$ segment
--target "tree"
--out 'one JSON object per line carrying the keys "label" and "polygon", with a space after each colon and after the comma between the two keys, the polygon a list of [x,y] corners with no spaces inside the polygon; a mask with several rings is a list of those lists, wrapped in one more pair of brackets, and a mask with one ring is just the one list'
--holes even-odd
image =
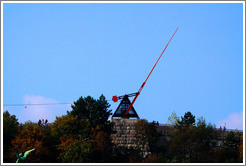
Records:
{"label": "tree", "polygon": [[239,147],[239,162],[243,162],[243,143],[242,141]]}
{"label": "tree", "polygon": [[[51,151],[49,147],[47,145],[46,147],[48,140],[47,141],[48,135],[46,135],[42,127],[38,126],[38,124],[28,123],[24,123],[26,124],[21,127],[20,127],[18,131],[18,135],[16,137],[12,142],[13,150],[14,151],[18,153],[22,153],[28,150],[35,148],[35,149],[36,150],[29,154],[29,155],[25,160],[25,162],[29,162],[33,163],[38,162],[50,162],[50,158],[52,158],[54,152],[51,153]],[[12,154],[13,156],[11,157],[15,158],[15,156],[16,155]]]}
{"label": "tree", "polygon": [[236,132],[231,131],[227,133],[226,134],[223,140],[223,144],[221,148],[219,150],[218,158],[218,162],[226,162],[230,163],[243,162],[240,159],[240,152],[239,148],[241,143],[240,136],[237,135]]}
{"label": "tree", "polygon": [[52,126],[52,135],[59,139],[62,137],[67,138],[65,139],[72,138],[78,139],[80,138],[84,139],[90,136],[91,129],[90,128],[90,123],[88,120],[84,119],[80,119],[76,116],[70,115],[72,116],[66,115],[64,115],[60,117],[57,117]]}
{"label": "tree", "polygon": [[195,116],[193,116],[191,112],[190,113],[189,111],[185,113],[184,117],[181,116],[181,120],[182,121],[178,120],[177,126],[184,127],[195,126]]}
{"label": "tree", "polygon": [[158,136],[158,133],[156,129],[156,124],[154,123],[150,123],[146,120],[139,120],[139,121],[135,123],[135,132],[136,143],[139,148],[140,152],[141,150],[142,157],[144,157],[144,153],[153,152],[156,150],[156,144]]}
{"label": "tree", "polygon": [[11,147],[11,142],[15,137],[18,132],[18,124],[19,126],[18,120],[15,115],[9,115],[11,114],[7,111],[6,110],[3,114],[3,152],[4,150],[3,157],[3,162],[9,162],[13,161],[11,157],[10,156],[11,151],[9,150],[13,147]]}
{"label": "tree", "polygon": [[216,126],[209,123],[208,125],[203,117],[197,119],[197,125],[193,128],[194,132],[194,137],[192,138],[194,143],[194,148],[193,161],[196,162],[213,162],[213,157],[212,153],[216,147],[217,141],[217,131],[215,127]]}
{"label": "tree", "polygon": [[115,146],[114,149],[114,153],[113,153],[114,155],[111,160],[110,162],[117,163],[138,163],[142,161],[142,157],[141,157],[139,152],[136,148],[130,147],[130,148],[122,146]]}
{"label": "tree", "polygon": [[212,159],[213,159],[211,155],[213,150],[216,146],[216,131],[215,127],[210,124],[206,124],[206,122],[204,118],[199,118],[196,127],[195,124],[195,116],[194,116],[189,112],[187,112],[181,119],[175,127],[171,135],[172,135],[171,142],[170,140],[169,146],[171,153],[175,156],[176,156],[179,162],[212,162],[211,158]]}
{"label": "tree", "polygon": [[67,160],[64,156],[71,145],[75,143],[77,141],[84,139],[89,139],[91,136],[91,130],[89,121],[86,119],[78,119],[78,117],[76,116],[70,115],[64,115],[60,117],[56,117],[56,119],[54,123],[53,121],[51,132],[52,136],[56,138],[56,140],[59,140],[56,143],[57,149],[55,149],[59,151],[58,159],[63,162],[67,161]]}
{"label": "tree", "polygon": [[168,118],[167,123],[172,125],[176,125],[178,123],[179,119],[179,118],[174,110],[172,113]]}
{"label": "tree", "polygon": [[74,103],[71,107],[72,107],[72,111],[67,111],[67,113],[70,117],[70,115],[77,116],[79,120],[80,119],[88,119],[90,122],[91,127],[95,127],[94,128],[98,125],[104,129],[105,130],[111,130],[112,126],[112,125],[108,120],[109,116],[112,115],[111,110],[109,110],[110,105],[107,101],[105,97],[102,95],[101,95],[98,100],[93,99],[91,96],[89,96],[85,98],[81,97],[76,101]]}
{"label": "tree", "polygon": [[60,158],[62,162],[75,163],[79,163],[92,162],[93,160],[94,148],[93,150],[92,143],[89,141],[78,140],[76,141],[75,141],[66,148],[64,152],[60,156]]}
{"label": "tree", "polygon": [[61,151],[59,158],[60,158],[62,162],[97,162],[101,163],[106,162],[110,162],[112,151],[112,145],[111,141],[110,136],[109,134],[102,131],[98,125],[96,128],[92,128],[91,136],[87,138],[81,139],[82,138],[76,139],[73,138],[73,137],[66,139],[63,137],[61,137],[61,144],[58,146]]}
{"label": "tree", "polygon": [[240,137],[238,135],[237,136],[235,132],[231,131],[229,132],[228,132],[223,142],[223,146],[225,147],[229,147],[234,149],[238,149],[240,145]]}
{"label": "tree", "polygon": [[192,139],[193,137],[194,131],[192,126],[184,128],[185,127],[175,127],[172,132],[171,135],[171,139],[169,143],[169,149],[173,156],[177,157],[179,163],[180,162],[192,162],[192,159],[194,143]]}
{"label": "tree", "polygon": [[189,111],[185,113],[184,117],[181,116],[181,120],[178,120],[178,122],[175,126],[175,128],[172,133],[172,139],[171,139],[169,147],[172,153],[177,156],[180,162],[192,162],[193,158],[194,141],[191,139],[194,138],[195,131],[194,133],[195,120],[195,116]]}
{"label": "tree", "polygon": [[[67,111],[67,116],[57,117],[54,123],[52,133],[60,139],[60,143],[57,148],[61,151],[60,157],[61,161],[65,162],[70,160],[73,155],[79,155],[72,161],[82,161],[86,162],[90,161],[97,162],[105,162],[105,159],[110,157],[105,158],[106,155],[111,157],[112,149],[111,137],[110,136],[113,131],[112,129],[113,125],[108,119],[111,114],[111,110],[109,110],[110,105],[108,103],[105,97],[102,94],[99,99],[96,100],[89,96],[85,98],[81,97],[73,103],[71,112]],[[79,150],[76,145],[82,148],[87,146],[91,148],[90,155],[85,155],[84,151]]]}
{"label": "tree", "polygon": [[93,140],[91,141],[92,143],[92,145],[95,150],[95,155],[93,157],[95,162],[110,162],[112,154],[113,146],[111,138],[111,133],[108,133],[102,130],[100,126],[96,126],[96,128],[92,128],[92,134]]}

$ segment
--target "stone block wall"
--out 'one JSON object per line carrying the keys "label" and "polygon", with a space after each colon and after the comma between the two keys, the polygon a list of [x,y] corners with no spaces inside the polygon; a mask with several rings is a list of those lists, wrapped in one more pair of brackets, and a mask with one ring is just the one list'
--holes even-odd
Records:
{"label": "stone block wall", "polygon": [[134,124],[140,119],[126,119],[120,118],[122,119],[111,119],[111,120],[114,124],[114,129],[116,132],[116,133],[111,135],[112,141],[115,145],[120,146],[131,148],[129,147],[135,147],[135,140],[134,136],[135,132],[135,128]]}
{"label": "stone block wall", "polygon": [[[135,140],[135,136],[134,138],[135,132],[135,128],[134,124],[141,119],[126,119],[122,118],[120,119],[111,119],[110,122],[111,120],[114,124],[114,129],[116,132],[116,133],[111,135],[112,141],[116,146],[121,146],[129,148],[134,147],[132,148],[136,147]],[[174,128],[173,126],[167,125],[157,125],[157,132],[160,134],[157,141],[157,146],[160,148],[164,148],[168,146],[168,142],[170,141],[171,137],[171,133]],[[222,142],[228,131],[221,131],[219,136],[218,140],[216,140],[218,144],[218,146],[222,146]],[[241,131],[234,131],[240,136],[241,140],[243,137],[243,132]]]}

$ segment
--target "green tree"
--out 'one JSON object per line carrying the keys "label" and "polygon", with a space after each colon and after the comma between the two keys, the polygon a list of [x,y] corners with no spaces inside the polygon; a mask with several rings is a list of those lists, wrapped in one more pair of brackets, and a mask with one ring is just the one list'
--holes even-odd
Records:
{"label": "green tree", "polygon": [[175,127],[171,133],[171,139],[169,143],[169,147],[170,151],[173,156],[177,157],[178,162],[192,162],[192,159],[194,143],[192,139],[193,137],[194,131],[192,126],[184,128],[185,127]]}
{"label": "green tree", "polygon": [[136,143],[140,151],[141,151],[142,157],[144,157],[144,153],[147,152],[155,152],[157,148],[156,145],[159,133],[158,135],[158,133],[156,128],[156,124],[154,123],[150,123],[146,120],[139,120],[139,121],[135,123],[135,135]]}
{"label": "green tree", "polygon": [[227,147],[235,149],[238,149],[240,145],[240,137],[238,135],[237,136],[235,132],[231,131],[229,132],[228,132],[223,142],[223,147]]}
{"label": "green tree", "polygon": [[64,115],[60,117],[56,117],[56,120],[53,122],[52,127],[52,135],[59,139],[59,138],[63,137],[67,139],[69,138],[73,138],[77,139],[82,138],[82,139],[86,138],[90,136],[91,129],[90,128],[90,123],[88,120],[84,119],[80,119],[76,116],[71,115],[71,116],[68,115]]}
{"label": "green tree", "polygon": [[178,123],[179,119],[179,118],[174,110],[172,113],[168,118],[167,123],[172,125],[176,125]]}
{"label": "green tree", "polygon": [[67,147],[60,157],[62,162],[71,163],[80,163],[93,162],[93,157],[95,152],[92,146],[92,143],[88,141],[78,140],[76,141],[75,141]]}
{"label": "green tree", "polygon": [[229,131],[231,132],[227,132],[225,136],[224,135],[223,143],[221,147],[218,152],[217,158],[217,162],[224,162],[231,163],[242,162],[242,160],[240,160],[240,145],[242,142],[239,135],[237,135],[237,133],[233,131]]}
{"label": "green tree", "polygon": [[[112,129],[113,125],[108,119],[111,114],[111,110],[109,110],[110,105],[108,103],[105,97],[102,94],[99,99],[96,100],[89,96],[84,98],[80,97],[72,106],[72,111],[67,111],[67,115],[59,118],[57,117],[54,123],[52,133],[60,139],[60,143],[58,148],[61,152],[59,159],[63,162],[69,161],[73,155],[77,155],[73,161],[80,161],[87,162],[91,161],[96,162],[105,162],[107,158],[111,157],[112,150],[112,146],[110,134],[114,131]],[[86,147],[91,148],[87,155],[86,151],[80,150],[76,146],[82,147]],[[107,156],[105,159],[105,154]]]}
{"label": "green tree", "polygon": [[194,116],[189,112],[187,112],[181,119],[175,127],[172,133],[171,134],[172,137],[170,142],[169,145],[170,150],[173,155],[177,157],[179,163],[180,162],[212,162],[212,157],[211,155],[213,151],[216,146],[216,130],[214,126],[210,124],[206,124],[206,122],[204,118],[199,118],[196,127],[195,124],[195,116]]}
{"label": "green tree", "polygon": [[8,111],[5,111],[3,114],[3,152],[4,150],[3,157],[3,162],[11,162],[13,161],[10,155],[12,147],[11,144],[11,142],[15,137],[18,131],[18,124],[19,126],[18,120],[15,115],[10,115]]}
{"label": "green tree", "polygon": [[76,101],[74,103],[71,107],[72,107],[72,110],[71,111],[67,111],[67,114],[70,115],[77,116],[79,120],[80,119],[87,119],[90,121],[90,125],[95,128],[98,125],[105,130],[111,130],[112,126],[112,125],[108,120],[109,116],[112,115],[111,110],[109,110],[110,105],[107,101],[105,97],[102,94],[97,101],[90,96],[86,97],[85,98],[81,97]]}
{"label": "green tree", "polygon": [[12,139],[14,138],[18,131],[18,124],[19,126],[18,120],[15,115],[10,115],[8,111],[5,111],[3,114],[3,137],[4,145],[10,145]]}
{"label": "green tree", "polygon": [[50,151],[48,158],[44,159],[49,163],[54,163],[58,162],[57,159],[58,155],[57,146],[59,142],[56,137],[52,135],[52,128],[53,126],[49,124],[41,126],[37,125],[41,128],[42,133],[47,136],[43,142],[43,145],[48,148],[49,153]]}
{"label": "green tree", "polygon": [[216,126],[209,123],[208,125],[203,117],[197,119],[197,124],[194,128],[193,126],[194,134],[192,140],[194,143],[194,144],[193,162],[213,162],[213,155],[212,157],[213,152],[216,147],[217,141],[218,140],[217,135],[217,131],[215,127]]}
{"label": "green tree", "polygon": [[178,120],[178,122],[175,126],[175,128],[172,133],[172,137],[169,148],[176,156],[177,154],[178,159],[183,162],[192,162],[193,158],[194,141],[192,139],[194,138],[195,130],[194,132],[195,120],[195,116],[189,111],[184,114],[184,117],[181,116],[181,120]]}
{"label": "green tree", "polygon": [[184,117],[181,116],[181,120],[178,120],[178,122],[176,126],[183,127],[195,126],[195,117],[192,113],[188,111],[188,112],[185,113]]}
{"label": "green tree", "polygon": [[58,142],[56,143],[57,145],[57,149],[55,149],[59,151],[58,159],[63,162],[67,161],[68,160],[68,156],[67,151],[68,151],[70,146],[76,142],[85,139],[90,139],[91,135],[91,131],[90,124],[89,120],[85,119],[80,119],[79,120],[77,116],[69,115],[64,115],[60,117],[56,117],[56,119],[54,123],[53,121],[51,132],[52,136],[55,137]]}

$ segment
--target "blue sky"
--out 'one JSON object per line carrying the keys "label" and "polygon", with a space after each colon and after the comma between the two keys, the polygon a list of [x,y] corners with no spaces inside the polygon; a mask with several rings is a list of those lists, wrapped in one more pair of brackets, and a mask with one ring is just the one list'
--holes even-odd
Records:
{"label": "blue sky", "polygon": [[[243,125],[243,3],[197,4],[193,3],[169,4],[164,3],[156,4],[70,4],[12,4],[4,3],[3,8],[3,104],[47,103],[74,102],[81,96],[85,97],[89,95],[97,99],[103,93],[109,101],[113,95],[122,95],[137,92],[177,26],[179,29],[153,72],[135,103],[134,107],[141,118],[162,123],[166,123],[169,115],[174,111],[180,116],[190,110],[197,118],[202,116],[208,121],[218,126],[226,124],[228,128],[242,129]],[[31,106],[23,107],[3,106],[4,110],[16,115],[20,122],[24,122],[28,120],[34,121],[43,118],[53,121],[55,117],[63,115],[71,108],[68,104],[67,105]],[[119,104],[110,102],[113,113]]]}

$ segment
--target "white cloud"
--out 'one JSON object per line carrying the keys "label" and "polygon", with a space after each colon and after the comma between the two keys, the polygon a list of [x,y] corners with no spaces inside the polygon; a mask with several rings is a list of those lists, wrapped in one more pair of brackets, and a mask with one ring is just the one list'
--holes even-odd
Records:
{"label": "white cloud", "polygon": [[[36,122],[40,119],[46,119],[50,122],[52,122],[54,121],[56,116],[58,116],[65,115],[67,110],[70,110],[70,105],[68,104],[66,105],[27,105],[22,111],[22,118],[19,120],[24,123],[29,120]],[[54,99],[48,98],[46,98],[42,96],[29,95],[25,95],[23,99],[25,104],[34,104],[53,103],[60,103]]]}
{"label": "white cloud", "polygon": [[243,112],[235,112],[233,113],[228,115],[226,119],[220,120],[218,121],[216,125],[217,127],[222,126],[222,127],[225,126],[226,123],[226,128],[229,129],[234,129],[243,130]]}

